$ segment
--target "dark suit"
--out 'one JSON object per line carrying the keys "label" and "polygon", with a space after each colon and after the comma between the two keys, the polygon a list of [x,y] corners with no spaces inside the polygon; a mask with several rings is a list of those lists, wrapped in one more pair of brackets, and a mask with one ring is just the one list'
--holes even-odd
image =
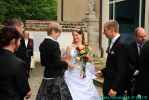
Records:
{"label": "dark suit", "polygon": [[58,42],[54,41],[50,39],[45,39],[40,45],[39,49],[40,51],[41,64],[44,66],[45,66],[44,77],[49,77],[47,78],[51,77],[50,78],[52,77],[53,78],[57,77],[61,75],[63,75],[64,71],[67,67],[67,63],[66,63],[62,61],[61,60],[61,54]]}
{"label": "dark suit", "polygon": [[116,90],[117,92],[117,96],[122,96],[124,93],[124,91],[126,87],[127,71],[128,70],[127,65],[127,61],[126,57],[127,57],[125,44],[121,43],[120,36],[115,42],[112,47],[111,50],[108,50],[108,54],[106,64],[106,69],[105,67],[102,71],[104,76],[104,80],[103,89],[104,96],[108,96],[108,93],[110,89]]}
{"label": "dark suit", "polygon": [[140,72],[137,82],[136,90],[137,88],[137,93],[142,95],[145,96],[149,96],[149,41],[146,43],[145,43],[142,49],[141,61],[140,68]]}
{"label": "dark suit", "polygon": [[23,100],[24,97],[30,89],[27,78],[25,71],[25,63],[9,51],[2,49],[0,49],[0,100]]}
{"label": "dark suit", "polygon": [[136,42],[132,42],[128,47],[128,56],[129,66],[128,81],[129,79],[128,90],[127,88],[128,92],[128,95],[134,95],[132,96],[136,95],[136,91],[135,86],[137,84],[136,81],[138,78],[139,72],[137,76],[137,73],[136,75],[134,74],[137,70],[140,71],[140,65],[141,57],[140,59],[141,52],[140,54],[140,55],[139,55],[137,43]]}
{"label": "dark suit", "polygon": [[31,56],[33,56],[33,48],[34,44],[33,43],[33,39],[29,38],[28,41],[27,47],[25,44],[25,40],[23,38],[20,42],[20,46],[16,52],[16,56],[20,58],[21,59],[26,62],[27,65],[26,68],[28,76],[29,76],[30,66],[31,60]]}

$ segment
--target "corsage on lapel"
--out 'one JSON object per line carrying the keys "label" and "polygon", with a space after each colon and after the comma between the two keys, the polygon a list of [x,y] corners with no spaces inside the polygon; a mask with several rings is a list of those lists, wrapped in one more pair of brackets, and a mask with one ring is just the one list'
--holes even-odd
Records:
{"label": "corsage on lapel", "polygon": [[116,51],[121,48],[121,44],[116,44],[112,50],[110,50],[110,54],[112,55],[115,54]]}
{"label": "corsage on lapel", "polygon": [[32,41],[30,40],[29,39],[28,46],[28,47],[32,47],[33,45]]}
{"label": "corsage on lapel", "polygon": [[116,53],[112,50],[113,51],[110,51],[111,56],[112,55]]}

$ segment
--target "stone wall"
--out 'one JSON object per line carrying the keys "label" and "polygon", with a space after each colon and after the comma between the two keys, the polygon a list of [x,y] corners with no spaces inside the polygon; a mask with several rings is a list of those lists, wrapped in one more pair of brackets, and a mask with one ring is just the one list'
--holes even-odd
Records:
{"label": "stone wall", "polygon": [[49,23],[51,21],[47,21],[33,20],[26,20],[25,22],[25,26],[26,30],[37,31],[46,31]]}
{"label": "stone wall", "polygon": [[[62,15],[63,15],[63,21],[70,21],[68,22],[75,21],[80,21],[85,18],[88,8],[88,0],[63,0],[58,0],[57,15],[58,15],[57,18],[60,22],[61,20]],[[99,0],[96,0],[95,8],[96,16],[99,16]],[[62,7],[62,1],[63,1],[63,10]],[[60,13],[64,13],[62,14]]]}
{"label": "stone wall", "polygon": [[[39,46],[42,41],[43,41],[47,34],[46,30],[47,30],[48,25],[50,21],[46,21],[34,20],[27,20],[25,23],[25,29],[30,33],[30,37],[33,38],[34,42],[34,57],[35,61],[39,61],[40,60],[39,53]],[[84,29],[86,32],[86,29],[87,27],[85,23],[79,22],[61,22],[60,24],[62,27],[62,31],[61,35],[58,40],[60,44],[60,46],[62,50],[62,54],[63,54],[67,46],[71,44],[72,42],[72,35],[71,33],[73,29],[77,27],[77,28],[81,28],[80,27]],[[85,41],[88,42],[87,34],[85,31]]]}
{"label": "stone wall", "polygon": [[[49,23],[50,23],[50,21],[46,21],[34,20],[26,20],[25,22],[25,26],[26,30],[37,31],[46,31]],[[72,32],[73,29],[78,28],[83,28],[84,31],[87,31],[87,24],[86,24],[82,22],[60,22],[60,24],[62,27],[62,31],[65,32]]]}

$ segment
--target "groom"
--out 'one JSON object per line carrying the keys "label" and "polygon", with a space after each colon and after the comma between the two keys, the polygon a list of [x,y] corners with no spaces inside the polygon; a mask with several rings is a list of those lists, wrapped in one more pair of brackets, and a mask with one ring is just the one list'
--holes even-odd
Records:
{"label": "groom", "polygon": [[113,98],[118,99],[118,98],[122,99],[126,85],[127,71],[127,61],[126,59],[127,55],[125,51],[126,51],[125,45],[122,43],[121,42],[119,31],[119,25],[116,21],[110,20],[110,21],[104,24],[104,33],[106,36],[110,41],[110,45],[108,47],[107,52],[108,54],[106,64],[106,69],[105,67],[102,71],[104,77],[104,81],[103,88],[104,99],[108,99],[108,100]]}

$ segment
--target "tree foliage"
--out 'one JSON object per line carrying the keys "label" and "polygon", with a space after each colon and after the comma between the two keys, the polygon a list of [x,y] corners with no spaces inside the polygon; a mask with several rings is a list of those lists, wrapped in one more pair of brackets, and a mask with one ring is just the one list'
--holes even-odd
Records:
{"label": "tree foliage", "polygon": [[40,20],[56,20],[57,14],[57,1],[55,0],[0,0],[0,22],[1,22],[6,19],[9,18],[15,17],[16,18],[21,18],[23,20],[32,19],[37,20],[35,19]]}

